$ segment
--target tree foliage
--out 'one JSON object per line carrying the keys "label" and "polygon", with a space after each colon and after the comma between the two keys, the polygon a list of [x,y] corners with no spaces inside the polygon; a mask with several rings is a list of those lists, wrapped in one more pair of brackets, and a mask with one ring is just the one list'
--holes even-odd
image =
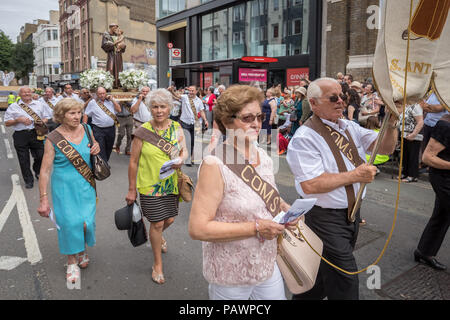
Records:
{"label": "tree foliage", "polygon": [[10,38],[1,30],[0,31],[0,70],[5,71],[10,71],[13,69],[12,66],[12,60],[14,49],[14,45]]}
{"label": "tree foliage", "polygon": [[15,44],[14,49],[12,61],[12,70],[15,71],[17,80],[23,78],[28,79],[28,74],[33,72],[34,62],[34,52],[33,54],[34,44],[31,42],[24,42]]}

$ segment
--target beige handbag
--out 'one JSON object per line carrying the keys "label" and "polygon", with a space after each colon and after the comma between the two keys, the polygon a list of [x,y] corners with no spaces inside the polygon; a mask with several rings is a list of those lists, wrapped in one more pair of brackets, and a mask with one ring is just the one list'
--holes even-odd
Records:
{"label": "beige handbag", "polygon": [[186,202],[191,202],[192,200],[192,192],[194,189],[194,185],[191,179],[188,175],[184,174],[180,169],[178,171],[177,169],[178,181],[179,196]]}
{"label": "beige handbag", "polygon": [[319,266],[321,261],[321,257],[315,253],[301,235],[302,233],[314,249],[320,254],[322,254],[323,244],[320,238],[301,220],[300,220],[297,226],[297,230],[293,232],[287,229],[278,237],[278,248],[277,263],[288,288],[293,294],[298,294],[303,293],[309,290],[314,286],[318,272]]}

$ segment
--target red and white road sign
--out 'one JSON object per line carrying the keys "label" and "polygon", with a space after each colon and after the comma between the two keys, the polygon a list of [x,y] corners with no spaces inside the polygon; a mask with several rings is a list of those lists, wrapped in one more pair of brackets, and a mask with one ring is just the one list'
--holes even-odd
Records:
{"label": "red and white road sign", "polygon": [[173,43],[168,43],[167,45],[169,49],[172,49],[173,47]]}
{"label": "red and white road sign", "polygon": [[181,56],[181,50],[179,49],[173,49],[172,52],[172,57],[175,58],[180,58]]}

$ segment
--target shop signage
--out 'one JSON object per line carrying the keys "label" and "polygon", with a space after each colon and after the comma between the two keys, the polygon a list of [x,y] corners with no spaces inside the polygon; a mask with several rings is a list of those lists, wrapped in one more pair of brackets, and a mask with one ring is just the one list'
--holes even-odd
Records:
{"label": "shop signage", "polygon": [[300,85],[300,80],[309,76],[309,68],[295,68],[293,69],[287,69],[287,85],[288,87]]}
{"label": "shop signage", "polygon": [[206,72],[204,73],[200,73],[200,86],[204,88],[205,90],[210,87],[213,86],[213,73],[211,72]]}
{"label": "shop signage", "polygon": [[269,63],[278,62],[278,59],[276,58],[267,57],[253,56],[248,56],[246,57],[242,57],[242,61],[250,62],[265,63]]}
{"label": "shop signage", "polygon": [[171,49],[170,50],[170,58],[169,65],[177,65],[181,64],[181,62],[182,50],[178,48],[173,48]]}
{"label": "shop signage", "polygon": [[239,68],[239,81],[242,82],[250,82],[254,81],[265,82],[267,81],[267,70],[265,69],[257,69],[243,68]]}

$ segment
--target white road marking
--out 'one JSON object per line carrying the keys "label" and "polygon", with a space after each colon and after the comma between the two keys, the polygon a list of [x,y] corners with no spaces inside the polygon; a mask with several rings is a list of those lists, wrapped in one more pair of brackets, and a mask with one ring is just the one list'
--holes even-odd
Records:
{"label": "white road marking", "polygon": [[6,134],[6,130],[4,125],[1,125],[1,130],[3,134]]}
{"label": "white road marking", "polygon": [[9,271],[14,269],[20,265],[27,260],[26,258],[14,257],[6,256],[2,256],[4,257],[0,257],[0,270]]}
{"label": "white road marking", "polygon": [[5,144],[7,151],[7,157],[8,159],[12,159],[13,157],[13,155],[11,147],[8,139],[4,139]]}
{"label": "white road marking", "polygon": [[11,176],[13,189],[10,197],[6,205],[0,214],[0,232],[1,232],[8,218],[15,206],[17,206],[17,210],[23,234],[22,233],[27,254],[27,258],[13,257],[0,257],[0,270],[11,270],[15,268],[24,261],[28,260],[32,265],[42,261],[42,256],[38,244],[34,228],[32,224],[24,194],[19,182],[19,177],[16,173]]}

